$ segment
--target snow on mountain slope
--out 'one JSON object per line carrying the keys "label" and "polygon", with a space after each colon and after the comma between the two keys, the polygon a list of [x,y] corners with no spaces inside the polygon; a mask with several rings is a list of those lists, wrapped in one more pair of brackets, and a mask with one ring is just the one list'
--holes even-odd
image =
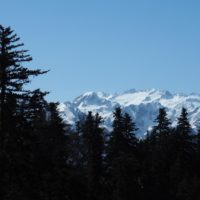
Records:
{"label": "snow on mountain slope", "polygon": [[180,114],[182,107],[187,108],[189,115],[189,119],[191,124],[193,128],[197,128],[199,124],[200,120],[200,95],[196,94],[186,95],[177,93],[173,94],[167,91],[161,90],[154,90],[156,89],[138,91],[133,89],[120,94],[111,95],[101,92],[87,92],[82,95],[78,97],[72,102],[61,103],[59,106],[59,110],[64,120],[70,124],[74,124],[84,113],[91,111],[95,113],[97,112],[103,117],[104,121],[104,126],[111,130],[111,124],[113,119],[113,115],[112,113],[116,106],[120,106],[125,112],[129,113],[136,123],[136,124],[139,129],[137,133],[141,137],[154,125],[154,121],[158,113],[159,107],[165,107],[167,111],[169,117],[172,121],[174,126],[176,123],[176,119]]}

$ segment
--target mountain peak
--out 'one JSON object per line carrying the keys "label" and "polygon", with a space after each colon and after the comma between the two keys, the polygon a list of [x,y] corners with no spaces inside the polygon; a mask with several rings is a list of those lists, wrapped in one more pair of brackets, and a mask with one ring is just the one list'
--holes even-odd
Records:
{"label": "mountain peak", "polygon": [[188,111],[189,115],[189,119],[192,126],[194,128],[196,127],[199,121],[200,117],[200,95],[193,94],[189,95],[178,93],[172,93],[166,90],[155,90],[157,89],[141,90],[132,89],[123,93],[114,95],[112,94],[107,94],[103,92],[87,92],[76,98],[73,102],[61,104],[61,110],[63,118],[70,123],[74,123],[78,120],[78,116],[82,113],[87,113],[88,111],[97,112],[104,118],[105,123],[105,127],[111,128],[111,124],[113,119],[113,111],[116,106],[121,106],[126,113],[127,111],[136,123],[137,127],[139,128],[138,135],[143,136],[147,130],[151,128],[154,124],[154,121],[158,113],[159,108],[164,107],[166,108],[168,115],[170,119],[175,122],[177,118],[180,114],[182,107],[186,107]]}

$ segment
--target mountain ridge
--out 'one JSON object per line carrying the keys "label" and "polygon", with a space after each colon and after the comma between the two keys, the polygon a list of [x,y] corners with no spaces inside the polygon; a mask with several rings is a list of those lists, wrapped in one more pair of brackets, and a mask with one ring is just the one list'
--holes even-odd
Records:
{"label": "mountain ridge", "polygon": [[147,130],[150,130],[158,113],[160,107],[165,107],[169,118],[171,119],[173,127],[175,126],[177,117],[179,117],[182,107],[184,107],[188,110],[190,123],[195,130],[200,124],[200,94],[192,93],[188,95],[183,93],[172,93],[166,90],[155,90],[157,89],[141,90],[132,89],[126,91],[122,93],[114,94],[110,94],[102,92],[92,92],[94,91],[87,92],[79,96],[70,102],[60,103],[58,108],[63,119],[68,123],[74,125],[82,115],[87,113],[88,111],[97,112],[103,117],[104,121],[104,126],[110,130],[113,118],[112,112],[114,111],[115,107],[120,106],[125,112],[129,113],[135,122],[138,129],[137,135],[140,137],[144,136]]}

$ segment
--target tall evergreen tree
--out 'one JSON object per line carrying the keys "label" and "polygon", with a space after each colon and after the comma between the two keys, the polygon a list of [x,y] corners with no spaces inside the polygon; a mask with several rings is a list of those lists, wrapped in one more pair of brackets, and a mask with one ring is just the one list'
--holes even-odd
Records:
{"label": "tall evergreen tree", "polygon": [[8,129],[9,125],[7,124],[8,118],[13,117],[5,115],[8,113],[9,107],[8,103],[9,103],[11,97],[15,96],[17,102],[24,98],[29,91],[24,89],[24,85],[30,82],[30,76],[37,76],[45,73],[48,71],[35,70],[31,70],[23,66],[23,63],[30,62],[33,58],[27,53],[28,51],[21,48],[25,45],[19,42],[20,38],[16,35],[10,27],[4,27],[0,24],[0,130],[2,134]]}
{"label": "tall evergreen tree", "polygon": [[111,136],[108,146],[107,161],[109,178],[110,180],[110,185],[112,192],[112,199],[122,200],[137,199],[139,195],[139,191],[138,174],[139,164],[136,151],[137,141],[135,134],[136,128],[134,123],[128,114],[123,114],[121,108],[117,107],[114,112],[113,130]]}
{"label": "tall evergreen tree", "polygon": [[135,132],[137,129],[135,124],[128,113],[123,114],[121,108],[119,107],[117,107],[114,112],[113,114],[114,116],[113,126],[113,130],[110,137],[108,152],[109,150],[109,156],[111,156],[113,158],[119,156],[120,153],[122,152],[127,153],[125,152],[130,153],[130,149],[131,149],[137,145],[137,139],[135,135]]}
{"label": "tall evergreen tree", "polygon": [[173,154],[171,150],[171,123],[169,119],[167,118],[167,114],[165,108],[160,108],[159,113],[155,121],[157,123],[156,124],[153,128],[146,141],[147,148],[146,157],[146,162],[148,163],[148,167],[146,168],[147,172],[145,174],[145,181],[147,181],[145,185],[147,192],[145,192],[148,196],[152,198],[161,199],[165,200],[170,199],[170,185],[168,173],[171,165],[171,161]]}
{"label": "tall evergreen tree", "polygon": [[81,199],[85,200],[88,199],[88,180],[87,175],[88,177],[87,169],[87,165],[86,150],[85,143],[83,137],[83,128],[86,118],[82,116],[76,124],[75,130],[70,134],[68,136],[69,139],[67,144],[68,148],[68,154],[67,165],[70,166],[68,177],[69,183],[68,187],[69,193],[69,199],[75,200],[77,199]]}
{"label": "tall evergreen tree", "polygon": [[189,176],[193,176],[194,160],[195,151],[194,150],[194,143],[193,139],[191,126],[188,119],[188,113],[186,109],[182,108],[181,114],[179,118],[178,119],[176,130],[175,129],[173,136],[172,134],[172,139],[174,155],[174,162],[172,166],[171,167],[170,174],[172,191],[173,195],[176,195],[172,198],[175,198],[179,199],[178,196],[180,196],[180,192],[179,192],[183,186],[182,183],[189,178],[187,177]]}
{"label": "tall evergreen tree", "polygon": [[69,127],[63,123],[63,121],[60,116],[58,112],[56,103],[49,103],[46,111],[47,115],[47,122],[44,128],[40,130],[41,132],[38,137],[38,149],[35,149],[35,152],[37,152],[36,169],[38,173],[38,185],[41,187],[37,189],[40,194],[40,198],[44,199],[63,200],[68,196],[68,192],[67,185],[68,187],[67,176],[67,164],[66,164],[68,152],[67,149],[67,133],[69,133]]}
{"label": "tall evergreen tree", "polygon": [[97,114],[93,117],[92,112],[89,112],[84,123],[82,127],[83,134],[83,138],[85,150],[86,163],[86,167],[88,182],[88,199],[90,200],[101,199],[101,195],[103,195],[99,192],[101,191],[101,186],[100,181],[102,173],[102,163],[103,157],[102,159],[103,153],[103,130],[100,126],[102,122],[102,118]]}
{"label": "tall evergreen tree", "polygon": [[29,177],[30,168],[33,166],[30,161],[30,151],[32,150],[26,148],[31,140],[27,139],[31,134],[30,130],[25,130],[24,123],[26,120],[24,116],[22,116],[22,103],[31,95],[30,91],[25,89],[25,85],[30,82],[31,77],[46,73],[48,71],[35,70],[31,70],[23,65],[33,59],[31,57],[26,50],[23,49],[24,44],[20,43],[20,39],[13,31],[10,27],[4,27],[0,25],[0,153],[0,164],[1,162],[0,170],[1,178],[0,182],[1,192],[1,199],[10,199],[17,198],[24,199],[28,198],[27,193],[28,190],[26,186],[30,186]]}
{"label": "tall evergreen tree", "polygon": [[182,108],[181,114],[179,118],[178,119],[175,135],[176,141],[176,145],[178,156],[180,159],[183,165],[183,166],[188,167],[191,165],[191,160],[193,152],[194,154],[193,143],[193,138],[191,125],[190,125],[188,117],[188,113],[186,109],[184,108]]}

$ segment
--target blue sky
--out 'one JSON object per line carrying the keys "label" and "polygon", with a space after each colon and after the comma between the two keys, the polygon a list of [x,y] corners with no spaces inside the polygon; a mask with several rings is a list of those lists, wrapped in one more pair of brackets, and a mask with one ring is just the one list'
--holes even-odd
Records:
{"label": "blue sky", "polygon": [[31,88],[36,88],[40,87],[44,90],[50,91],[48,99],[54,101],[64,101],[71,100],[86,91],[103,91],[112,93],[125,91],[132,88],[141,89],[148,89],[152,88],[169,90],[173,92],[183,92],[187,93],[194,92],[200,93],[200,1],[196,0],[185,1],[183,0],[35,0],[33,1],[21,0],[15,1],[1,1],[0,23],[5,26],[11,26],[20,37],[25,44],[25,48],[29,50],[34,59],[28,66],[51,70],[48,74],[37,78],[32,81]]}

